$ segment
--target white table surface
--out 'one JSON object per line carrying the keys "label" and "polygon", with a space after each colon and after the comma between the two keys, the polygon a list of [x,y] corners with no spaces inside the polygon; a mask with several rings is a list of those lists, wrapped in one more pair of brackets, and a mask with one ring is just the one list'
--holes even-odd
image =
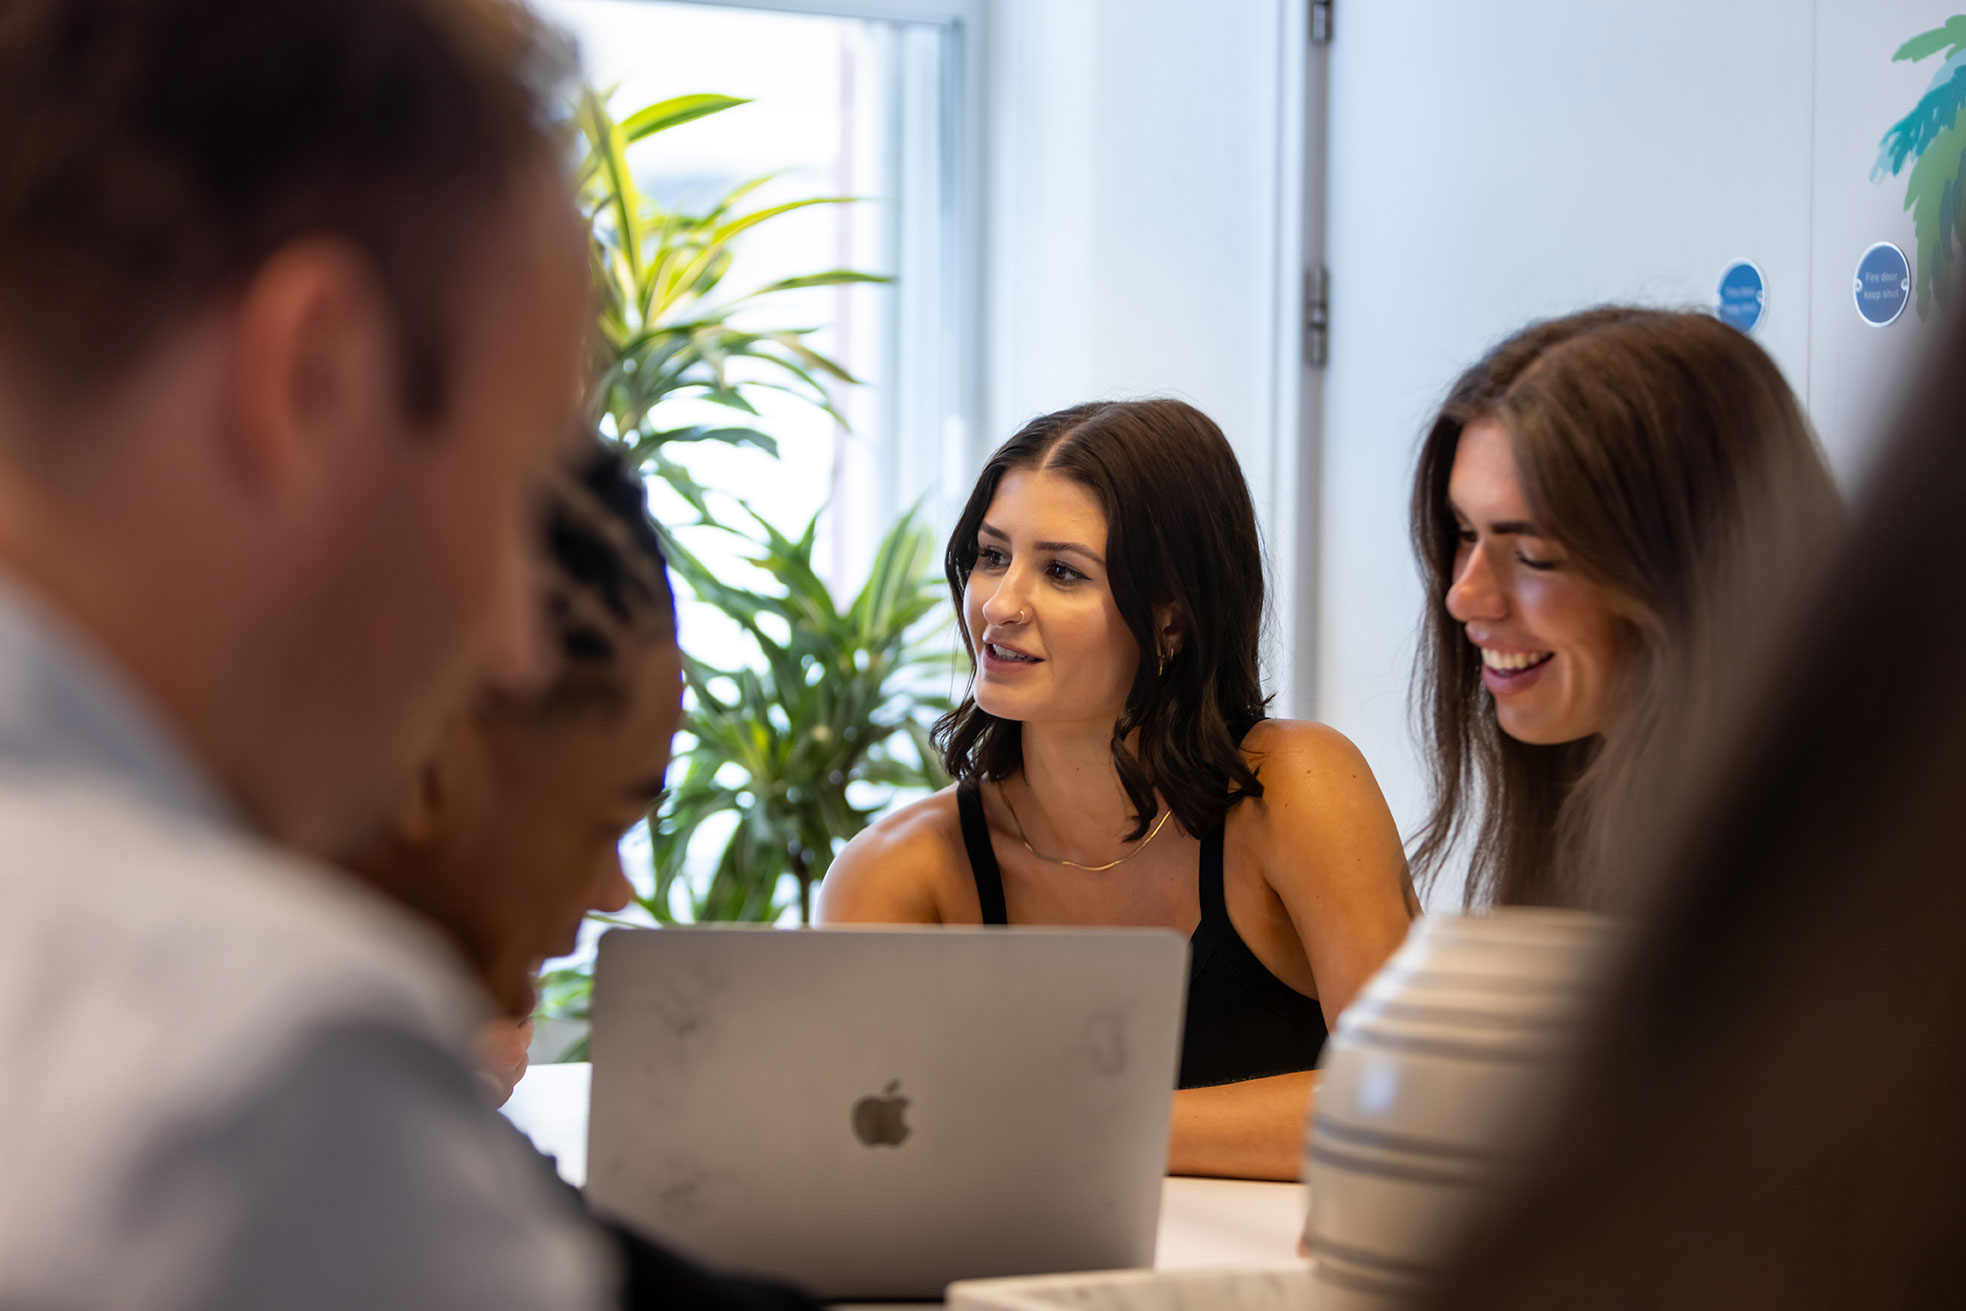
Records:
{"label": "white table surface", "polygon": [[[1176,1177],[1165,1180],[1155,1265],[1161,1269],[1229,1268],[1269,1265],[1294,1260],[1305,1211],[1303,1188],[1296,1184]],[[532,1066],[503,1109],[505,1113],[542,1151],[556,1158],[562,1176],[577,1186],[585,1180],[586,1129],[590,1066],[580,1063]]]}

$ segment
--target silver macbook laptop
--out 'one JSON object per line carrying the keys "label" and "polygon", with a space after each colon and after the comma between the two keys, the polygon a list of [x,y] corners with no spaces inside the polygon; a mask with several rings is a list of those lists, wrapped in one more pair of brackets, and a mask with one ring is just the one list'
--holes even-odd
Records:
{"label": "silver macbook laptop", "polygon": [[1152,1264],[1185,987],[1187,943],[1162,930],[954,929],[781,930],[723,927],[611,931],[600,943],[594,1000],[587,1197],[594,1207],[709,1265],[788,1280],[820,1298],[935,1298],[954,1279]]}

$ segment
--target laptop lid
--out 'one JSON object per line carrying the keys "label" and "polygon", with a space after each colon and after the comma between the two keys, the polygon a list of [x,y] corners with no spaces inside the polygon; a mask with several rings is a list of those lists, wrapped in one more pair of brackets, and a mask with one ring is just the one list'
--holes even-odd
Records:
{"label": "laptop lid", "polygon": [[935,1297],[954,1279],[1152,1264],[1185,991],[1187,942],[1172,932],[1142,929],[884,928],[802,931],[727,927],[614,930],[601,940],[595,978],[587,1197],[594,1207],[707,1264],[789,1281],[822,1298]]}

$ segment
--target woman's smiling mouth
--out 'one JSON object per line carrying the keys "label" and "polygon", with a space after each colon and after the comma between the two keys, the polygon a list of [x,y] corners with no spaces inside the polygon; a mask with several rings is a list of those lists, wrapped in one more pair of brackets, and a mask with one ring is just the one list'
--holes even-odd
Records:
{"label": "woman's smiling mouth", "polygon": [[1497,696],[1505,696],[1523,691],[1540,679],[1541,673],[1555,654],[1549,651],[1506,651],[1479,645],[1483,668],[1482,681],[1491,693]]}
{"label": "woman's smiling mouth", "polygon": [[1485,647],[1480,647],[1483,667],[1505,673],[1514,673],[1538,666],[1553,657],[1553,652],[1544,651],[1524,652],[1507,652]]}

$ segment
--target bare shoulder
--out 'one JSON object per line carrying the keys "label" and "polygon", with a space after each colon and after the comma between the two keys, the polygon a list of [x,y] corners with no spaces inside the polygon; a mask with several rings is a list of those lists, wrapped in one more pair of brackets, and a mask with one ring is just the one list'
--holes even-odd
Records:
{"label": "bare shoulder", "polygon": [[1257,769],[1264,795],[1231,809],[1227,834],[1230,863],[1257,874],[1287,913],[1329,1024],[1405,936],[1415,907],[1398,827],[1364,755],[1341,733],[1323,724],[1275,719],[1254,727],[1243,743],[1246,760]]}
{"label": "bare shoulder", "polygon": [[1264,789],[1264,800],[1270,804],[1315,803],[1317,799],[1363,791],[1383,803],[1376,780],[1360,749],[1339,731],[1321,723],[1299,720],[1265,719],[1251,729],[1242,743],[1245,759],[1258,770]]}
{"label": "bare shoulder", "polygon": [[1273,884],[1291,879],[1321,876],[1362,865],[1404,874],[1404,857],[1395,822],[1370,767],[1359,749],[1339,731],[1311,721],[1265,720],[1250,731],[1242,745],[1247,762],[1256,769],[1264,791],[1260,799],[1233,808],[1229,836],[1255,858]]}
{"label": "bare shoulder", "polygon": [[821,885],[816,917],[822,923],[933,923],[976,918],[978,913],[962,914],[962,892],[969,888],[969,901],[974,901],[973,885],[964,848],[955,787],[950,787],[887,814],[849,841],[832,863]]}

